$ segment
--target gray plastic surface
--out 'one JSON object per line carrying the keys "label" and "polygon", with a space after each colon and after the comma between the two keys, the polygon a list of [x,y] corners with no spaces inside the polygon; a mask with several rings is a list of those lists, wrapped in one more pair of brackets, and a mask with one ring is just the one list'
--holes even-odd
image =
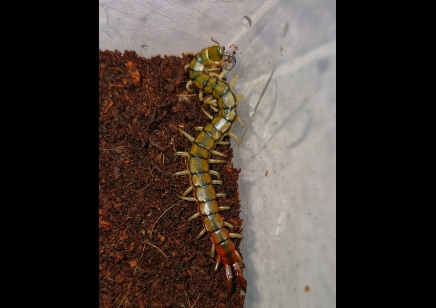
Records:
{"label": "gray plastic surface", "polygon": [[336,2],[316,0],[300,1],[158,1],[100,0],[99,20],[100,36],[99,48],[103,50],[135,50],[140,56],[149,57],[159,54],[180,56],[184,52],[196,52],[212,44],[211,37],[228,47],[232,44],[238,46],[236,67],[227,75],[228,80],[237,73],[243,76],[236,81],[235,92],[244,94],[247,101],[240,104],[239,113],[246,126],[242,127],[236,122],[233,132],[241,138],[246,133],[239,148],[233,139],[234,166],[241,169],[239,187],[241,195],[244,236],[241,249],[246,265],[244,274],[248,284],[245,307],[336,307]]}

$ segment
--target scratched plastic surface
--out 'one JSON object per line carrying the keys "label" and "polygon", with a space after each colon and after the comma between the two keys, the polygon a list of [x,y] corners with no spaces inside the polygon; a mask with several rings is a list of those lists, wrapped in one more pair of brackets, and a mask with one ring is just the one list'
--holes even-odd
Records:
{"label": "scratched plastic surface", "polygon": [[100,50],[133,50],[145,57],[157,55],[180,55],[184,52],[196,52],[212,44],[211,37],[228,47],[232,44],[238,46],[236,68],[228,74],[228,81],[236,72],[243,77],[236,82],[235,93],[244,93],[247,101],[240,104],[239,113],[246,127],[235,124],[234,132],[243,139],[240,147],[233,141],[235,167],[241,168],[239,187],[241,195],[244,236],[241,247],[246,265],[244,272],[248,285],[245,307],[336,307],[336,1],[315,0],[301,1],[167,1],[163,4],[155,1],[99,0]]}

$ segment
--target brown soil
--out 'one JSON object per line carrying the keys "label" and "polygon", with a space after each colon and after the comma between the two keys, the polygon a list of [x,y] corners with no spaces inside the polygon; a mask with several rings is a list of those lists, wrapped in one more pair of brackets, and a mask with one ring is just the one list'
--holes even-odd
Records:
{"label": "brown soil", "polygon": [[[181,127],[194,137],[198,133],[193,129],[211,121],[202,111],[198,95],[193,96],[185,89],[187,78],[183,68],[192,56],[140,58],[135,52],[99,51],[99,58],[99,307],[243,307],[244,298],[238,285],[230,297],[226,296],[225,275],[222,266],[218,273],[213,272],[214,261],[210,256],[211,241],[207,235],[199,240],[194,239],[203,227],[200,217],[189,223],[186,219],[195,213],[196,204],[176,198],[189,186],[189,176],[171,177],[172,173],[186,169],[186,158],[173,155],[177,151],[186,151],[191,145],[188,139],[179,133],[177,127]],[[239,217],[240,206],[237,187],[239,170],[234,169],[231,160],[234,154],[229,146],[221,145],[215,149],[227,155],[227,164],[212,164],[211,168],[220,173],[224,185],[216,185],[216,192],[226,192],[227,197],[219,199],[220,205],[232,207],[230,211],[222,212],[224,219],[235,226],[234,232],[241,232],[242,221]],[[209,107],[204,107],[209,113],[215,114]],[[240,239],[234,242],[239,248]]]}

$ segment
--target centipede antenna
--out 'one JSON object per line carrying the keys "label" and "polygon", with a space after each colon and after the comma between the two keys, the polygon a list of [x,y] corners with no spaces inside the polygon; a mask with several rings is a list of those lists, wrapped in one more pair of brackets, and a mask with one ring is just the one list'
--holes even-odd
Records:
{"label": "centipede antenna", "polygon": [[239,143],[239,145],[241,144],[247,132],[248,128],[249,128],[255,113],[256,113],[258,107],[269,85],[273,75],[275,71],[275,67],[274,67],[268,80],[263,90],[255,107],[252,115],[250,118],[246,128],[243,134]]}
{"label": "centipede antenna", "polygon": [[218,42],[211,37],[211,40],[218,45],[220,45],[219,42]]}

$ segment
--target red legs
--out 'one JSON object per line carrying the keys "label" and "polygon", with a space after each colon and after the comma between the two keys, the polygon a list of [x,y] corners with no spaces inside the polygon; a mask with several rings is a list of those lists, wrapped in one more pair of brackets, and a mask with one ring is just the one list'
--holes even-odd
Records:
{"label": "red legs", "polygon": [[[227,294],[230,296],[233,290],[233,275],[231,266],[228,264],[224,264],[226,276],[226,284]],[[214,267],[214,271],[217,272],[218,272],[221,262],[222,258],[219,254],[218,256]],[[242,274],[242,272],[239,267],[239,271],[240,270]]]}
{"label": "red legs", "polygon": [[233,278],[232,269],[230,265],[229,264],[225,264],[226,281],[227,294],[230,295],[231,295],[233,288]]}
{"label": "red legs", "polygon": [[[218,272],[220,264],[221,264],[221,256],[219,255],[218,254],[214,268],[214,271],[217,272]],[[213,246],[214,248],[214,245]]]}
{"label": "red legs", "polygon": [[[239,284],[244,292],[246,292],[246,282],[243,276],[241,267],[240,266],[237,261],[231,265],[227,264],[224,264],[226,276],[226,284],[227,294],[230,296],[233,290],[233,271],[236,276],[236,279]],[[221,263],[222,259],[220,255],[218,255],[216,263],[214,267],[214,271],[217,272]],[[237,253],[236,249],[235,252]]]}
{"label": "red legs", "polygon": [[[233,263],[232,265],[234,273],[236,274],[236,278],[243,291],[246,292],[246,282],[243,276],[241,268],[238,263]],[[235,251],[236,253],[236,250]]]}
{"label": "red legs", "polygon": [[[233,278],[232,267],[237,280],[241,287],[246,293],[246,282],[243,276],[241,268],[239,264],[245,265],[239,253],[235,250],[234,252],[239,262],[234,263],[230,266],[229,264],[224,264],[226,275],[226,279],[227,293],[230,295],[233,289]],[[218,272],[220,265],[222,261],[222,257],[218,254],[214,268],[214,272]],[[229,233],[231,238],[243,238],[241,234],[233,233]],[[212,259],[215,255],[216,246],[212,242],[211,253]],[[232,229],[234,229],[232,225],[225,222],[223,224]]]}

